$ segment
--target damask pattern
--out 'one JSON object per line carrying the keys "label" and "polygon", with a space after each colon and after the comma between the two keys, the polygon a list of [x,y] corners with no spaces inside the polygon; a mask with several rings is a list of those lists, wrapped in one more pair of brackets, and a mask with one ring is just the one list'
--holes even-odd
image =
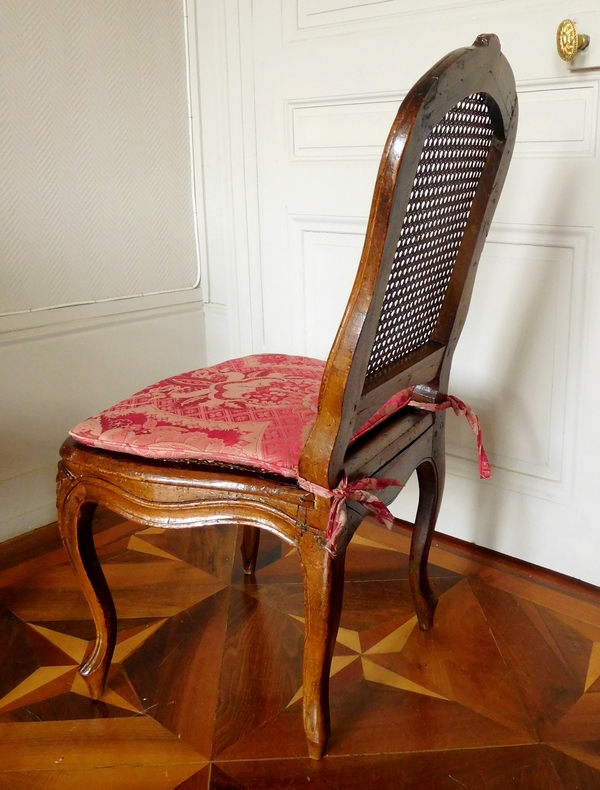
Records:
{"label": "damask pattern", "polygon": [[[76,426],[70,433],[73,438],[88,446],[163,460],[194,459],[251,467],[297,479],[301,453],[317,415],[319,394],[325,363],[319,360],[297,356],[266,354],[243,357],[169,378],[151,386]],[[479,422],[471,409],[462,402],[450,396],[443,402],[432,404],[412,401],[413,388],[407,388],[389,399],[354,435],[355,440],[407,405],[435,412],[452,406],[457,415],[465,415],[476,435],[481,477],[490,477],[489,466],[483,448]]]}
{"label": "damask pattern", "polygon": [[316,417],[319,390],[325,363],[311,358],[283,355],[255,355],[232,360],[169,378],[149,387],[102,413],[85,421],[71,431],[71,436],[85,445],[152,458],[169,459],[201,459],[255,467],[289,477],[295,477],[301,452]]}

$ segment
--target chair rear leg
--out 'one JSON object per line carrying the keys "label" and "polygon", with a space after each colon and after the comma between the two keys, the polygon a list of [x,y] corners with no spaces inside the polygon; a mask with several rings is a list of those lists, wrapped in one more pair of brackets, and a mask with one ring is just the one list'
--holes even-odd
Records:
{"label": "chair rear leg", "polygon": [[58,521],[62,540],[92,614],[96,629],[96,639],[79,668],[79,672],[88,685],[93,699],[100,699],[103,693],[107,676],[114,650],[116,638],[116,613],[113,600],[97,556],[92,533],[92,519],[97,506],[96,503],[86,501],[75,488],[62,502],[59,508]]}
{"label": "chair rear leg", "polygon": [[243,536],[241,545],[241,549],[244,571],[245,575],[254,575],[256,564],[260,540],[260,528],[251,526],[244,526],[243,531]]}
{"label": "chair rear leg", "polygon": [[441,502],[445,477],[445,457],[443,445],[443,428],[440,432],[442,436],[438,442],[435,437],[432,457],[419,465],[417,470],[420,492],[419,501],[410,551],[409,568],[409,579],[416,612],[421,630],[429,630],[433,626],[434,614],[437,603],[437,599],[430,586],[427,568],[430,548]]}
{"label": "chair rear leg", "polygon": [[321,759],[330,733],[329,678],[332,657],[338,630],[342,606],[345,549],[333,559],[309,534],[302,537],[299,548],[304,582],[305,612],[305,627],[303,673],[303,717],[309,755],[312,759]]}

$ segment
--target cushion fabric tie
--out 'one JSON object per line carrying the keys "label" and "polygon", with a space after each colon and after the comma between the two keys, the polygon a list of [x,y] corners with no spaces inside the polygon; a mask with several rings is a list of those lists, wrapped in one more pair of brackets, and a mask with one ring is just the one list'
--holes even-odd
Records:
{"label": "cushion fabric tie", "polygon": [[478,417],[469,406],[454,396],[446,395],[444,401],[432,403],[412,400],[415,387],[410,387],[401,391],[387,401],[385,405],[372,417],[352,436],[351,444],[385,419],[406,406],[412,407],[427,411],[441,411],[452,407],[457,416],[464,416],[476,436],[480,479],[486,479],[491,477],[491,471],[489,462],[483,446],[481,426]]}
{"label": "cushion fabric tie", "polygon": [[[389,478],[365,478],[349,483],[345,472],[340,483],[335,489],[330,490],[299,477],[297,482],[301,488],[315,495],[332,500],[327,524],[325,549],[334,557],[339,539],[347,523],[345,502],[349,499],[361,502],[365,508],[373,514],[381,524],[391,530],[394,518],[387,506],[370,491],[382,490],[390,486],[404,487],[399,481]],[[478,418],[471,408],[458,398],[448,395],[439,404],[412,400],[414,386],[400,392],[387,402],[384,414],[382,409],[353,435],[352,442],[387,417],[406,406],[434,412],[452,408],[457,416],[464,416],[476,436],[480,479],[491,478],[490,464],[483,446],[481,426]]]}
{"label": "cushion fabric tie", "polygon": [[301,488],[315,495],[327,498],[332,500],[330,507],[328,522],[326,532],[326,541],[325,548],[331,555],[335,556],[339,539],[347,523],[347,515],[345,505],[346,500],[350,499],[362,503],[364,507],[374,515],[380,523],[390,529],[394,521],[394,517],[386,505],[370,491],[385,489],[390,486],[403,487],[402,483],[394,479],[386,478],[366,478],[350,483],[344,473],[339,485],[335,489],[330,490],[302,478],[298,478],[298,483]]}
{"label": "cushion fabric tie", "polygon": [[451,395],[447,395],[445,400],[439,403],[432,403],[420,402],[409,400],[408,405],[414,407],[428,411],[439,411],[452,408],[457,416],[464,416],[476,437],[478,458],[479,472],[480,479],[489,479],[492,475],[489,461],[484,449],[482,439],[482,433],[479,419],[473,410],[461,400]]}

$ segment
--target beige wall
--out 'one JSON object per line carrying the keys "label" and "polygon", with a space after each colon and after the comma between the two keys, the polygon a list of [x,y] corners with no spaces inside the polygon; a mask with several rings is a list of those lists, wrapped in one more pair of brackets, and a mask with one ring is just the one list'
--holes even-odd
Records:
{"label": "beige wall", "polygon": [[185,3],[164,1],[146,4],[125,0],[83,3],[78,0],[24,0],[0,6],[0,49],[4,66],[0,75],[0,541],[54,519],[54,480],[58,449],[71,425],[157,379],[205,364],[204,316],[199,281],[204,256],[203,211],[199,156],[192,157],[191,138],[199,146],[197,101],[188,101],[189,80],[196,81],[195,58],[188,59]]}

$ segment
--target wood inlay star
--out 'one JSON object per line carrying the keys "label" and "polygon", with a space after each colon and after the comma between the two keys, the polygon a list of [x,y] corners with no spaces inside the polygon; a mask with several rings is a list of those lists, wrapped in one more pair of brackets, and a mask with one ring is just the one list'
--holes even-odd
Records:
{"label": "wood inlay star", "polygon": [[[56,664],[47,660],[36,650],[40,666],[5,695],[0,701],[0,715],[35,702],[39,702],[69,691],[84,697],[92,697],[84,680],[77,672],[77,668],[85,656],[89,641],[39,625],[27,624],[29,628],[60,651],[66,660],[64,664]],[[127,658],[163,625],[166,619],[162,619],[143,627],[122,631],[119,635],[112,664],[115,668]],[[101,702],[131,711],[140,712],[144,709],[142,704],[136,705],[127,700],[112,687],[120,673],[112,673]],[[123,680],[119,676],[117,686]]]}
{"label": "wood inlay star", "polygon": [[[440,699],[449,699],[440,694],[374,662],[368,656],[378,654],[401,653],[411,634],[419,624],[415,615],[366,651],[362,650],[359,631],[340,627],[338,631],[337,642],[355,653],[350,655],[334,655],[331,662],[330,677],[334,676],[355,661],[360,659],[364,679],[368,681],[399,689]],[[290,707],[304,696],[302,685],[292,698],[286,707]],[[290,615],[294,620],[304,623],[304,618],[296,615]]]}

